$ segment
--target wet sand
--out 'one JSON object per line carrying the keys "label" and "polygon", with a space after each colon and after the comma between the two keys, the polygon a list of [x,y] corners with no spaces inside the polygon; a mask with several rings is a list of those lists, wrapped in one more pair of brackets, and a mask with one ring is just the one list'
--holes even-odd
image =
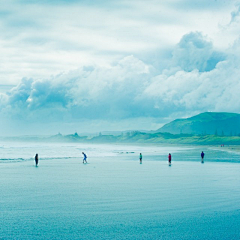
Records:
{"label": "wet sand", "polygon": [[171,168],[166,161],[145,161],[140,165],[138,161],[121,160],[101,157],[103,158],[91,158],[88,164],[82,164],[82,159],[40,160],[39,167],[35,167],[33,162],[27,161],[1,164],[1,172],[0,183],[1,189],[0,212],[0,239],[202,239],[239,239],[240,211],[240,193],[239,189],[240,183],[240,164],[236,163],[197,162],[173,161]]}

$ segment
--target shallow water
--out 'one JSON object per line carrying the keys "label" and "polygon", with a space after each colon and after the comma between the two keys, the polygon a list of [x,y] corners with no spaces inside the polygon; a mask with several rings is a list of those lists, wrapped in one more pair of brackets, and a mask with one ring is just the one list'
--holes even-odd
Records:
{"label": "shallow water", "polygon": [[[2,156],[5,148],[13,160],[2,160],[0,164],[1,171],[0,182],[1,191],[0,206],[0,239],[239,239],[240,211],[240,193],[239,189],[240,181],[240,173],[239,155],[212,149],[203,149],[206,153],[205,164],[200,164],[200,154],[202,149],[198,147],[150,146],[100,145],[56,144],[30,144],[26,147],[24,143],[5,146],[0,150]],[[39,166],[35,168],[33,158],[28,156],[31,151],[33,157],[37,151],[40,157]],[[82,164],[81,151],[87,151],[89,164]],[[170,168],[167,163],[167,153],[172,152],[173,162]],[[143,154],[143,164],[139,164],[138,155],[141,150]],[[13,153],[17,149],[20,159]]]}
{"label": "shallow water", "polygon": [[200,155],[201,151],[205,151],[205,161],[210,162],[236,162],[240,163],[240,153],[224,151],[224,148],[217,148],[205,146],[188,146],[162,145],[160,144],[156,145],[144,144],[134,145],[130,144],[126,145],[122,144],[93,144],[71,143],[32,143],[20,142],[22,143],[14,142],[0,142],[0,163],[12,161],[12,162],[19,161],[33,161],[35,154],[38,153],[41,160],[47,160],[54,159],[56,160],[77,158],[82,159],[82,151],[86,152],[91,159],[99,158],[102,162],[106,159],[113,161],[125,160],[132,161],[138,160],[140,152],[143,154],[143,161],[167,161],[168,157],[168,153],[172,153],[172,161],[200,161]]}

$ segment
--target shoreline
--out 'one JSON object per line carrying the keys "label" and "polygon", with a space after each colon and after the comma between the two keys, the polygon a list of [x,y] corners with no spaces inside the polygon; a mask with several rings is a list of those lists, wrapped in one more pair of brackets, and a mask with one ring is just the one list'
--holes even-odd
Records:
{"label": "shoreline", "polygon": [[240,145],[224,145],[224,147],[218,146],[215,147],[219,150],[226,151],[235,152],[239,154],[240,154]]}
{"label": "shoreline", "polygon": [[168,154],[171,153],[173,157],[173,162],[181,162],[185,161],[190,162],[201,162],[200,155],[202,151],[206,154],[203,162],[219,162],[240,163],[240,146],[236,145],[225,145],[223,148],[218,145],[206,145],[178,144],[140,143],[93,143],[40,143],[33,142],[29,143],[24,142],[5,143],[0,152],[1,157],[0,159],[0,163],[5,163],[28,162],[33,160],[36,153],[40,153],[40,161],[50,160],[54,160],[54,162],[66,159],[82,159],[82,151],[86,152],[90,161],[102,161],[106,160],[117,161],[123,161],[127,160],[132,161],[139,161],[139,153],[143,153],[143,162],[156,161],[162,162],[167,161]]}

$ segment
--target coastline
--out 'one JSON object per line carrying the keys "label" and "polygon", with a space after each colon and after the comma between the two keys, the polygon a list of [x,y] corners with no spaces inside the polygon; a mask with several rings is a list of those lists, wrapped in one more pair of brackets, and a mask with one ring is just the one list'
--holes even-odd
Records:
{"label": "coastline", "polygon": [[224,151],[234,152],[240,154],[240,145],[224,145],[224,147],[219,146],[215,146],[214,148],[219,150]]}
{"label": "coastline", "polygon": [[213,145],[211,146],[220,145],[228,145],[235,146],[240,145],[240,136],[230,136],[208,135],[180,134],[175,134],[156,132],[158,133],[151,133],[136,131],[132,131],[119,135],[104,135],[100,134],[97,136],[83,136],[76,134],[78,133],[66,135],[59,134],[51,136],[27,136],[5,137],[1,137],[0,140],[3,141],[8,141],[12,142],[16,141],[27,142],[32,141],[36,142],[71,143],[91,143],[95,144],[108,143],[112,143],[119,144],[117,143],[130,144],[150,144],[164,144],[199,145]]}

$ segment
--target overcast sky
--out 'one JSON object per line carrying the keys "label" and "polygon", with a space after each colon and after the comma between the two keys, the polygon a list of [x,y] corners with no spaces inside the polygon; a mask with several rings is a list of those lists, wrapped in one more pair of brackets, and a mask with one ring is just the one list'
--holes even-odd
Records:
{"label": "overcast sky", "polygon": [[92,1],[82,0],[1,0],[0,9],[0,120],[1,126],[0,135],[19,134],[45,134],[81,132],[94,132],[110,130],[153,130],[176,118],[187,117],[206,111],[220,111],[240,113],[240,67],[240,0],[170,0],[166,1],[152,0],[145,1],[137,0]]}

